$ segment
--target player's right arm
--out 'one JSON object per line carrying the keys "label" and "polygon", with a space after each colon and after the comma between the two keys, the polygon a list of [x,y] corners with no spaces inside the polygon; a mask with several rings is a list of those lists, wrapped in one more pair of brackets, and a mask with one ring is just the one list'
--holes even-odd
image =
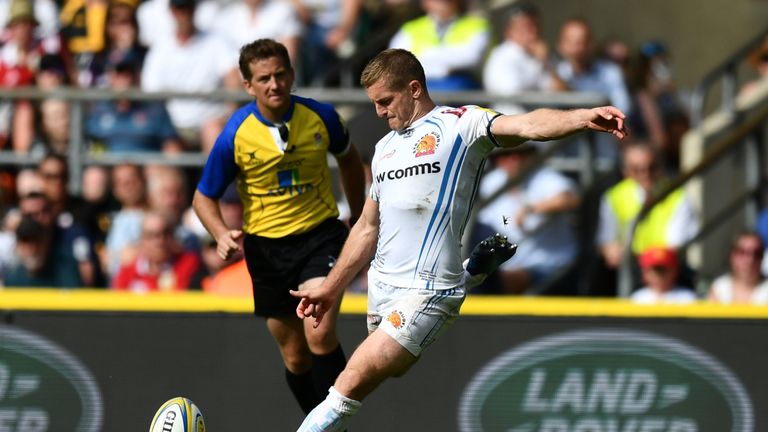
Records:
{"label": "player's right arm", "polygon": [[235,252],[239,250],[239,245],[237,241],[242,235],[242,231],[229,229],[226,225],[222,217],[218,201],[208,197],[196,189],[192,202],[193,208],[198,217],[206,229],[217,242],[217,253],[222,260],[226,260]]}
{"label": "player's right arm", "polygon": [[379,227],[379,214],[378,203],[369,197],[366,201],[360,218],[351,230],[349,236],[335,265],[322,284],[317,288],[298,291],[290,291],[291,295],[301,299],[297,308],[297,315],[302,318],[315,317],[314,327],[318,326],[327,310],[335,304],[337,298],[366,264],[370,262],[374,254],[377,243]]}

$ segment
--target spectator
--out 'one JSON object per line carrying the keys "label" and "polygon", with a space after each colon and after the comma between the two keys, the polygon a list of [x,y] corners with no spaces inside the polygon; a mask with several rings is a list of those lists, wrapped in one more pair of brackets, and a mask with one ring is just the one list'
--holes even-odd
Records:
{"label": "spectator", "polygon": [[[508,19],[504,35],[504,41],[492,49],[484,67],[483,84],[485,90],[499,96],[508,96],[527,91],[563,91],[566,87],[549,65],[549,50],[546,43],[540,35],[539,12],[532,4],[522,3],[514,7]],[[527,111],[524,107],[514,104],[503,104],[495,107],[497,111],[509,114],[523,113]]]}
{"label": "spectator", "polygon": [[639,262],[645,286],[631,294],[631,301],[638,304],[658,304],[662,303],[675,304],[687,304],[695,302],[697,298],[692,288],[675,285],[678,279],[680,267],[676,251],[670,248],[650,247],[639,256]]}
{"label": "spectator", "polygon": [[79,262],[72,254],[66,253],[67,249],[58,246],[56,237],[53,226],[43,224],[34,217],[26,214],[21,220],[16,230],[16,252],[18,256],[18,263],[15,267],[7,276],[4,282],[7,287],[44,287],[75,288],[82,287],[84,283],[79,272]]}
{"label": "spectator", "polygon": [[[170,0],[142,0],[137,9],[137,15],[139,34],[139,41],[143,46],[150,47],[159,41],[163,41],[173,38],[175,31],[175,23],[170,7]],[[209,32],[218,21],[218,14],[222,3],[228,3],[215,0],[199,0],[195,8],[194,19],[194,26],[201,31]]]}
{"label": "spectator", "polygon": [[[31,0],[11,0],[7,28],[7,38],[0,49],[0,87],[11,88],[34,85],[41,59],[46,54],[59,54],[61,46],[57,38],[39,39],[35,37],[34,30],[37,24]],[[14,103],[3,103],[0,107],[0,144],[5,146],[10,138],[13,150],[23,153],[28,152],[33,143],[35,132],[35,116],[32,102],[25,100],[19,100]]]}
{"label": "spectator", "polygon": [[636,103],[630,122],[633,126],[633,133],[638,137],[647,139],[657,147],[663,157],[664,169],[675,174],[679,171],[680,149],[680,142],[683,135],[689,128],[689,119],[676,90],[668,57],[668,50],[664,44],[654,41],[648,41],[641,45],[637,70],[635,79],[634,96]]}
{"label": "spectator", "polygon": [[[595,58],[595,54],[591,28],[586,21],[579,19],[570,19],[561,25],[558,43],[558,51],[562,59],[557,65],[556,72],[572,91],[594,92],[599,93],[607,97],[610,103],[629,115],[631,114],[631,101],[621,69],[613,63]],[[611,136],[604,135],[597,140],[597,155],[604,159],[615,162],[618,157],[618,147]]]}
{"label": "spectator", "polygon": [[145,178],[141,167],[131,164],[121,164],[113,167],[112,174],[113,193],[120,206],[119,211],[113,216],[106,240],[106,251],[101,257],[102,264],[109,276],[113,277],[121,266],[135,259],[141,231],[141,222],[147,206]]}
{"label": "spectator", "polygon": [[[218,38],[198,30],[193,21],[196,5],[195,0],[171,0],[170,7],[174,18],[176,31],[174,35],[151,46],[143,67],[141,78],[142,89],[149,92],[166,91],[201,92],[218,90],[226,83],[240,82],[237,66],[233,60],[236,56],[227,44]],[[174,100],[167,102],[167,108],[175,127],[189,150],[201,150],[207,155],[224,125],[227,109],[225,104],[192,99]]]}
{"label": "spectator", "polygon": [[[57,2],[50,0],[33,0],[32,5],[35,20],[38,24],[35,29],[35,37],[39,39],[43,39],[57,36],[59,32],[59,14]],[[10,5],[15,0],[0,0],[0,28],[5,28],[10,20]],[[3,34],[1,39],[5,40],[8,34]]]}
{"label": "spectator", "polygon": [[339,85],[338,70],[334,71],[340,60],[352,55],[356,45],[356,35],[363,4],[363,0],[291,0],[305,26],[306,31],[302,39],[299,83],[305,85],[320,86]]}
{"label": "spectator", "polygon": [[129,290],[134,292],[161,291],[178,291],[187,290],[190,286],[191,278],[198,269],[200,262],[196,253],[183,251],[174,238],[172,223],[159,213],[150,211],[145,214],[141,226],[141,239],[139,243],[138,255],[134,261],[120,268],[112,282],[113,288],[120,290]]}
{"label": "spectator", "polygon": [[428,90],[460,90],[477,89],[481,87],[477,75],[490,44],[491,30],[490,24],[483,18],[469,14],[467,10],[467,0],[421,0],[421,5],[426,14],[403,24],[390,43],[390,48],[402,48],[413,52],[424,66],[427,82]]}
{"label": "spectator", "polygon": [[105,30],[109,0],[64,0],[60,16],[61,26],[61,34],[64,40],[66,50],[71,54],[74,61],[74,75],[71,80],[84,87],[89,87],[91,80],[90,66],[95,55],[103,50],[105,45]]}
{"label": "spectator", "polygon": [[[532,287],[552,282],[572,265],[578,253],[578,242],[571,215],[581,202],[576,185],[568,178],[554,170],[544,167],[527,174],[538,154],[534,144],[524,144],[513,148],[495,152],[492,159],[495,168],[484,176],[480,186],[480,197],[488,197],[505,185],[508,180],[525,174],[522,182],[506,191],[478,213],[478,238],[484,238],[494,233],[506,235],[510,242],[518,244],[516,256],[499,267],[497,289],[506,294],[522,294]],[[487,285],[472,292],[482,292],[488,289]]]}
{"label": "spectator", "polygon": [[73,224],[79,224],[83,229],[90,230],[97,225],[96,220],[89,210],[88,206],[80,196],[72,195],[68,193],[69,173],[67,161],[63,156],[49,154],[44,157],[38,166],[38,170],[43,181],[43,192],[49,202],[51,210],[58,224],[65,228]]}
{"label": "spectator", "polygon": [[243,0],[231,2],[223,8],[217,18],[217,22],[211,30],[227,41],[232,47],[240,47],[255,40],[265,38],[273,39],[285,45],[288,50],[290,58],[295,61],[298,55],[303,30],[303,26],[295,9],[287,0]]}
{"label": "spectator", "polygon": [[[62,276],[63,280],[68,281],[66,286],[82,286],[91,287],[102,286],[103,282],[95,251],[91,239],[85,230],[79,225],[74,223],[64,226],[58,224],[50,203],[44,194],[37,193],[31,193],[19,199],[19,210],[23,218],[30,217],[43,226],[45,231],[50,234],[50,249],[45,251],[53,256],[49,263],[52,267],[54,274],[57,274],[59,266],[64,266],[63,272],[72,272],[71,278]],[[42,239],[38,239],[37,245],[42,245]],[[32,270],[41,270],[36,267]]]}
{"label": "spectator", "polygon": [[[138,42],[138,22],[136,16],[135,2],[131,0],[113,0],[110,4],[108,9],[105,36],[105,44],[104,49],[95,54],[94,58],[90,65],[89,70],[90,75],[88,85],[96,87],[105,87],[109,86],[108,73],[116,68],[117,64],[128,60],[135,65],[135,74],[139,74],[148,49]],[[138,85],[138,80],[134,83]]]}
{"label": "spectator", "polygon": [[765,246],[759,235],[755,232],[746,232],[737,236],[731,248],[729,258],[729,272],[720,276],[714,280],[709,289],[707,299],[712,302],[723,304],[751,304],[768,305],[768,283],[761,272],[760,266],[765,250]]}
{"label": "spectator", "polygon": [[[609,270],[615,270],[621,263],[628,232],[635,218],[648,201],[665,186],[666,180],[661,172],[657,153],[649,143],[636,141],[626,144],[623,156],[623,167],[624,179],[606,191],[601,198],[597,236],[597,240],[603,260]],[[638,255],[649,247],[660,247],[679,248],[696,235],[699,227],[698,217],[690,200],[683,189],[677,189],[657,204],[649,214],[637,225],[631,247],[634,254]]]}
{"label": "spectator", "polygon": [[103,166],[92,165],[84,167],[82,175],[82,186],[81,195],[85,209],[84,212],[91,215],[90,219],[94,222],[94,226],[90,228],[95,246],[97,252],[102,251],[104,245],[111,221],[111,215],[115,209],[115,202],[110,192],[110,187],[109,170]]}
{"label": "spectator", "polygon": [[[107,151],[113,153],[144,152],[156,152],[177,153],[184,149],[164,104],[158,101],[134,101],[125,99],[99,101],[93,107],[87,118],[86,127],[86,134],[94,140],[91,147],[92,152]],[[107,75],[110,88],[116,91],[125,91],[137,86],[140,64],[138,59],[126,58],[111,66]]]}
{"label": "spectator", "polygon": [[604,59],[613,63],[621,69],[625,83],[629,82],[631,75],[631,64],[632,66],[630,49],[625,41],[619,38],[610,38],[602,44],[601,55]]}
{"label": "spectator", "polygon": [[199,243],[195,233],[182,223],[185,211],[190,205],[189,191],[187,187],[188,181],[183,171],[174,166],[147,166],[145,172],[147,180],[147,196],[150,209],[161,214],[172,223],[176,240],[182,245],[185,250],[199,251]]}

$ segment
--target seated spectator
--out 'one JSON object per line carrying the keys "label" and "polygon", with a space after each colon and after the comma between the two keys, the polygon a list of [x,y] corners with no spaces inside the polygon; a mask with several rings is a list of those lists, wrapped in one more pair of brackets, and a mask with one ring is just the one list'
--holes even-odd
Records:
{"label": "seated spectator", "polygon": [[109,86],[108,73],[116,68],[117,64],[128,59],[134,64],[134,74],[139,74],[148,49],[138,42],[138,24],[136,16],[136,2],[132,0],[112,0],[108,8],[105,35],[105,48],[95,54],[88,71],[90,75],[88,85],[92,87],[105,87]]}
{"label": "seated spectator", "polygon": [[[569,19],[563,23],[560,29],[558,44],[558,52],[562,59],[556,66],[557,73],[571,91],[594,92],[602,94],[609,100],[610,104],[617,107],[627,115],[631,115],[631,101],[621,69],[612,62],[596,58],[591,28],[586,21],[579,19]],[[619,145],[615,142],[615,138],[609,135],[601,134],[597,140],[597,156],[608,161],[617,162]]]}
{"label": "seated spectator", "polygon": [[138,250],[138,255],[134,261],[120,268],[112,282],[113,288],[120,290],[128,290],[139,293],[150,291],[181,291],[189,289],[191,279],[201,264],[197,254],[190,252],[184,252],[173,236],[173,226],[162,214],[155,212],[146,212],[142,222],[141,237]]}
{"label": "seated spectator", "polygon": [[[560,91],[567,88],[550,66],[549,49],[540,34],[539,13],[535,6],[525,3],[521,3],[514,6],[508,19],[502,43],[492,49],[484,67],[483,86],[485,90],[499,96],[508,96],[527,91]],[[523,113],[528,110],[519,105],[506,103],[494,107],[495,110],[509,114]]]}
{"label": "seated spectator", "polygon": [[91,83],[91,77],[90,66],[95,55],[103,50],[105,45],[105,30],[109,0],[64,0],[60,15],[61,33],[66,49],[71,55],[74,61],[74,69],[72,81],[83,87],[88,87]]}
{"label": "seated spectator", "polygon": [[[240,86],[241,80],[237,67],[235,49],[217,37],[197,30],[193,20],[196,6],[195,0],[170,0],[170,6],[175,24],[175,34],[152,45],[148,53],[142,70],[141,85],[144,91],[153,92],[164,91],[205,92],[217,90],[223,87]],[[171,118],[187,149],[208,153],[223,127],[228,108],[226,104],[193,99],[171,99],[166,105]]]}
{"label": "seated spectator", "polygon": [[43,181],[43,192],[47,199],[52,213],[58,225],[65,228],[76,223],[91,235],[91,231],[97,226],[97,218],[91,212],[88,206],[80,196],[70,194],[68,190],[69,178],[69,171],[67,161],[62,155],[49,154],[42,159],[38,167],[38,171]]}
{"label": "seated spectator", "polygon": [[[137,9],[137,15],[139,34],[139,41],[143,46],[150,47],[157,42],[172,38],[175,32],[175,23],[170,7],[170,0],[145,0],[139,2]],[[201,31],[210,32],[218,20],[218,16],[222,4],[229,3],[216,0],[201,0],[196,3],[194,18],[194,26]]]}
{"label": "seated spectator", "polygon": [[768,284],[760,270],[761,261],[764,255],[765,247],[763,242],[758,234],[754,232],[746,232],[737,236],[731,248],[729,256],[729,272],[716,278],[711,285],[707,297],[709,301],[722,304],[751,304],[768,305]]}
{"label": "seated spectator", "polygon": [[646,285],[632,293],[630,300],[638,304],[687,304],[695,302],[697,298],[695,292],[690,288],[676,285],[679,275],[680,267],[676,251],[669,248],[650,247],[639,256],[639,263],[642,273],[642,277]]}
{"label": "seated spectator", "polygon": [[486,19],[469,14],[467,10],[467,0],[421,0],[421,5],[425,13],[422,17],[406,22],[394,36],[390,43],[390,48],[402,48],[413,52],[423,65],[429,90],[462,90],[477,89],[481,87],[477,76],[491,41],[491,27]]}
{"label": "seated spectator", "polygon": [[[0,87],[7,88],[15,88],[34,84],[42,57],[46,54],[59,54],[61,49],[59,40],[54,38],[38,39],[35,35],[34,30],[37,24],[31,0],[11,0],[7,28],[7,38],[0,48]],[[4,147],[9,139],[14,150],[21,153],[28,152],[33,142],[35,134],[35,119],[34,106],[31,101],[19,100],[14,103],[3,103],[0,107],[0,142]]]}
{"label": "seated spectator", "polygon": [[[65,269],[61,272],[69,272],[74,273],[68,277],[61,276],[68,284],[56,286],[77,286],[94,287],[103,286],[102,277],[93,244],[88,234],[82,227],[75,223],[65,226],[56,223],[56,219],[50,204],[45,195],[38,193],[32,193],[19,199],[19,210],[22,216],[34,219],[39,224],[44,227],[44,231],[50,235],[50,249],[45,251],[53,257],[46,263],[51,265],[55,275],[60,265]],[[39,238],[36,246],[43,245],[43,239]],[[43,254],[38,254],[36,259],[42,259]],[[30,275],[22,271],[22,275]]]}
{"label": "seated spectator", "polygon": [[229,3],[220,11],[217,17],[217,22],[212,28],[212,32],[224,39],[233,47],[238,48],[257,39],[273,39],[283,44],[286,48],[292,61],[296,61],[298,56],[303,27],[296,10],[288,1],[262,0],[243,0]]}
{"label": "seated spectator", "polygon": [[[59,32],[59,13],[57,3],[53,0],[33,0],[32,5],[35,20],[37,23],[34,34],[36,38],[43,39],[57,36]],[[0,28],[5,28],[10,20],[10,4],[15,0],[0,0]],[[7,36],[3,31],[3,33],[1,37],[4,41]]]}
{"label": "seated spectator", "polygon": [[298,78],[299,85],[324,86],[334,86],[340,84],[339,70],[334,71],[341,59],[351,56],[355,50],[357,33],[363,4],[363,0],[290,0],[297,10],[306,30],[301,40],[301,61],[295,64],[300,64]]}
{"label": "seated spectator", "polygon": [[[611,269],[616,269],[622,261],[624,249],[630,229],[637,215],[648,201],[666,185],[667,179],[662,175],[658,155],[651,145],[642,141],[626,143],[623,155],[623,171],[624,179],[606,191],[601,198],[597,237],[597,242],[606,265]],[[691,201],[683,189],[677,189],[655,206],[651,211],[636,227],[631,247],[634,254],[638,255],[649,247],[660,247],[679,248],[698,233],[699,221]]]}
{"label": "seated spectator", "polygon": [[641,45],[634,86],[634,97],[637,105],[632,109],[632,116],[628,121],[633,127],[633,134],[637,137],[648,139],[659,150],[665,170],[671,173],[679,173],[680,155],[680,140],[689,127],[689,120],[688,115],[677,92],[669,60],[668,48],[662,43],[655,41],[648,41]]}
{"label": "seated spectator", "polygon": [[91,220],[95,224],[90,230],[93,235],[93,240],[97,251],[101,251],[104,247],[106,236],[110,226],[112,213],[117,210],[117,204],[111,194],[109,171],[106,167],[102,166],[93,165],[84,167],[82,175],[81,190],[81,195],[86,213],[92,215]]}
{"label": "seated spectator", "polygon": [[121,265],[126,264],[134,260],[137,254],[138,243],[140,239],[141,225],[147,205],[146,184],[143,171],[140,166],[131,164],[121,164],[114,167],[112,171],[112,193],[119,204],[120,208],[113,216],[106,239],[106,251],[101,257],[102,265],[110,277],[114,277]]}
{"label": "seated spectator", "polygon": [[[537,285],[554,282],[551,278],[561,276],[573,263],[578,253],[578,242],[572,217],[581,202],[576,185],[562,174],[546,167],[542,167],[529,174],[517,185],[506,191],[478,213],[478,238],[484,238],[493,233],[505,234],[510,242],[519,244],[515,258],[501,265],[497,273],[500,293],[520,294]],[[480,187],[480,197],[487,197],[498,191],[508,180],[524,174],[536,159],[537,152],[535,144],[524,144],[513,148],[498,151],[491,157],[495,168],[483,177]],[[473,293],[485,292],[483,289],[474,289]]]}
{"label": "seated spectator", "polygon": [[[85,129],[88,136],[94,140],[91,146],[91,152],[107,151],[111,153],[154,152],[177,153],[184,149],[164,104],[159,101],[134,101],[126,99],[100,101],[94,104],[87,118]],[[138,60],[127,58],[109,67],[112,69],[107,73],[109,87],[116,91],[125,91],[138,85],[139,64]]]}
{"label": "seated spectator", "polygon": [[53,225],[45,225],[30,215],[24,215],[21,220],[16,230],[16,253],[18,257],[18,263],[5,278],[4,285],[10,287],[75,288],[83,287],[84,283],[79,270],[79,262],[74,255],[67,253],[65,248],[58,247],[55,233]]}
{"label": "seated spectator", "polygon": [[148,166],[144,169],[147,182],[147,196],[150,209],[161,214],[173,224],[175,237],[185,250],[199,251],[199,243],[196,234],[183,224],[183,215],[190,206],[190,201],[187,178],[183,171],[176,167],[156,165],[158,166]]}
{"label": "seated spectator", "polygon": [[70,128],[70,103],[62,99],[52,98],[47,98],[40,101],[38,122],[39,124],[36,139],[30,151],[30,155],[37,156],[43,156],[49,154],[63,156],[69,154]]}

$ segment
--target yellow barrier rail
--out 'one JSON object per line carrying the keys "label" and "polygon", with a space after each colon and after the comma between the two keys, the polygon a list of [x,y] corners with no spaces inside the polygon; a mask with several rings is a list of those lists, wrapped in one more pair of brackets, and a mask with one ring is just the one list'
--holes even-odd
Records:
{"label": "yellow barrier rail", "polygon": [[[252,300],[248,298],[215,296],[200,292],[139,294],[98,290],[6,289],[0,291],[0,310],[9,311],[19,310],[120,312],[214,313],[249,313],[253,311]],[[636,305],[622,299],[485,296],[474,296],[470,295],[462,308],[462,315],[483,315],[492,316],[515,315],[547,316],[666,317],[736,319],[768,319],[768,307],[758,306],[730,306],[716,305],[703,302],[691,305],[656,305],[650,306]],[[362,294],[346,294],[342,306],[342,314],[366,314],[366,296]]]}

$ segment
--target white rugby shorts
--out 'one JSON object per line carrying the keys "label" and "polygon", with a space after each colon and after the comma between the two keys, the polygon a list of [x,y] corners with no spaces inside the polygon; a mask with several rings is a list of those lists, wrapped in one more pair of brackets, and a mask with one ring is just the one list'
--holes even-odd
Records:
{"label": "white rugby shorts", "polygon": [[459,315],[460,308],[467,295],[463,286],[442,290],[431,290],[415,288],[405,288],[392,286],[375,279],[369,275],[367,326],[370,333],[379,327],[416,357],[450,327]]}

